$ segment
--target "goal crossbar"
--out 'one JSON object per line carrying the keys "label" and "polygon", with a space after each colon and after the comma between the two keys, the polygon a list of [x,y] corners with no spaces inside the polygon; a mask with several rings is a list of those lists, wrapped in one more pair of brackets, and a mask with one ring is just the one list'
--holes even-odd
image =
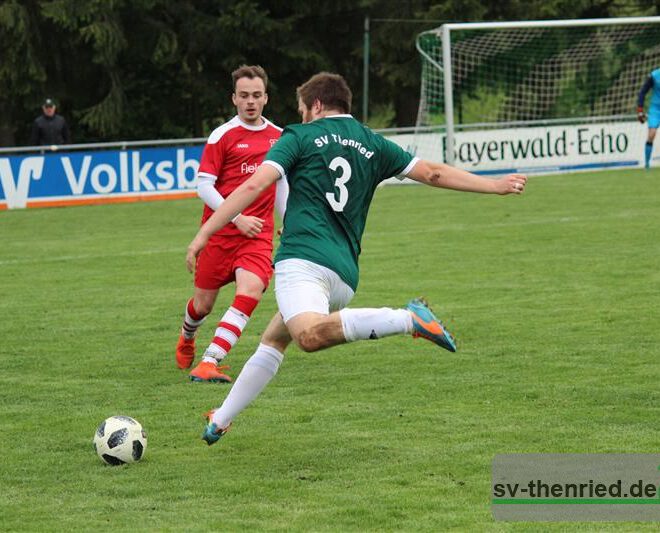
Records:
{"label": "goal crossbar", "polygon": [[[648,17],[629,17],[563,20],[541,20],[500,22],[446,23],[435,29],[423,32],[418,35],[415,44],[418,51],[425,61],[441,74],[440,89],[444,106],[444,123],[446,134],[446,157],[448,163],[453,163],[455,122],[454,115],[454,74],[452,33],[456,31],[463,31],[480,30],[497,32],[497,30],[517,30],[532,29],[537,31],[554,28],[627,26],[632,25],[644,26],[649,25],[660,25],[660,16],[650,16]],[[424,49],[423,40],[425,36],[437,39],[441,44],[440,54],[433,55]],[[423,92],[420,107],[424,104],[427,97]]]}
{"label": "goal crossbar", "polygon": [[[634,24],[651,24],[660,22],[660,16],[651,16],[647,17],[631,17],[609,18],[558,20],[513,21],[507,22],[487,22],[465,23],[445,23],[441,27],[446,27],[450,30],[467,29],[479,30],[482,29],[502,29],[525,28],[539,28],[585,26],[600,26]],[[424,33],[434,32],[438,33],[440,29],[435,29]]]}

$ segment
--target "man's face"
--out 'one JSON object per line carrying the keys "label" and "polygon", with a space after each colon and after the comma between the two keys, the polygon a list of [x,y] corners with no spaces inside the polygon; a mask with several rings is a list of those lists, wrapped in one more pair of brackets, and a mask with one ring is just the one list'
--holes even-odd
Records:
{"label": "man's face", "polygon": [[312,114],[312,110],[307,107],[300,98],[298,101],[298,112],[301,118],[302,123],[308,123],[314,120],[314,118]]}
{"label": "man's face", "polygon": [[237,80],[235,90],[232,96],[233,103],[236,107],[239,118],[245,123],[255,125],[261,123],[261,117],[263,109],[267,102],[268,98],[263,80],[257,77],[251,78],[244,77]]}
{"label": "man's face", "polygon": [[43,109],[43,113],[47,116],[50,117],[54,116],[56,109],[56,107],[54,106],[43,106],[42,109]]}

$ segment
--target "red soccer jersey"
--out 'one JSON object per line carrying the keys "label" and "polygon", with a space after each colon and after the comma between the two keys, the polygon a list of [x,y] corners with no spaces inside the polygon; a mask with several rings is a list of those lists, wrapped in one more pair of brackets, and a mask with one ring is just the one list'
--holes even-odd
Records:
{"label": "red soccer jersey", "polygon": [[[263,160],[267,152],[279,138],[282,130],[264,118],[264,124],[254,126],[246,124],[237,116],[214,130],[209,137],[203,151],[197,176],[215,179],[215,189],[226,199],[231,193],[254,173]],[[272,240],[273,228],[273,215],[275,195],[275,186],[274,184],[261,194],[257,200],[241,213],[247,216],[255,216],[264,219],[263,231],[256,237]],[[215,235],[231,236],[242,235],[234,224],[229,223]],[[213,214],[213,210],[205,204],[202,219],[202,224]]]}

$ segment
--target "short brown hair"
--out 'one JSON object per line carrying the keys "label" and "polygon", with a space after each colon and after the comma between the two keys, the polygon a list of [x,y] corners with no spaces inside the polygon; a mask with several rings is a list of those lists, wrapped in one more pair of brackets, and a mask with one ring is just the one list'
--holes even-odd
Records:
{"label": "short brown hair", "polygon": [[351,109],[352,95],[350,88],[344,78],[340,75],[327,72],[320,72],[312,77],[306,82],[297,88],[297,97],[304,103],[307,108],[311,108],[314,102],[318,100],[325,106],[331,109],[336,109],[344,113],[350,113]]}
{"label": "short brown hair", "polygon": [[264,88],[267,89],[268,81],[268,77],[265,71],[261,66],[257,65],[242,65],[232,72],[233,91],[235,90],[238,79],[246,77],[250,79],[258,78],[262,79],[264,84]]}

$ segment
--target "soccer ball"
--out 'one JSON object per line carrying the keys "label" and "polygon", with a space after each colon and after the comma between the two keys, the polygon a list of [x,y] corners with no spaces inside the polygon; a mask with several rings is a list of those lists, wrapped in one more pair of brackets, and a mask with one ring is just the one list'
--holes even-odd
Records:
{"label": "soccer ball", "polygon": [[147,438],[146,433],[139,422],[128,416],[119,415],[110,417],[103,421],[97,429],[93,441],[94,448],[101,460],[110,465],[119,465],[139,461],[143,456],[147,446]]}

